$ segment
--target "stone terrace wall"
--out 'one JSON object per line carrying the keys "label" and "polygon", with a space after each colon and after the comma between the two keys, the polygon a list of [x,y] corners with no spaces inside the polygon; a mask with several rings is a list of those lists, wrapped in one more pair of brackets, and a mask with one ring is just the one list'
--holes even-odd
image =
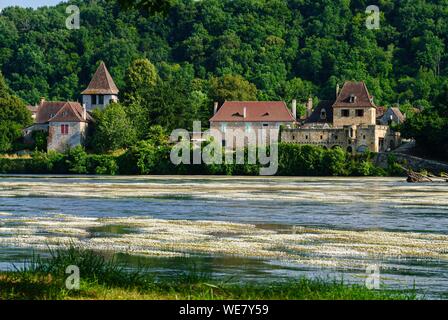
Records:
{"label": "stone terrace wall", "polygon": [[405,167],[409,167],[415,171],[426,170],[434,174],[440,174],[441,172],[448,173],[448,163],[425,159],[405,154],[399,153],[378,153],[375,157],[375,161],[376,165],[384,168],[388,166],[388,160],[389,156],[393,156],[398,162],[402,163]]}

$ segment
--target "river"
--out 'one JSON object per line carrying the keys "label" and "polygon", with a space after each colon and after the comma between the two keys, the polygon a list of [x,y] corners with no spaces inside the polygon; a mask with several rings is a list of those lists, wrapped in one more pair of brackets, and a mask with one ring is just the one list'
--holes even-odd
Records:
{"label": "river", "polygon": [[196,265],[214,275],[254,281],[291,279],[302,275],[365,283],[367,268],[379,267],[381,283],[390,288],[410,289],[414,286],[421,293],[429,297],[448,298],[448,184],[408,184],[400,178],[344,178],[204,177],[154,176],[122,177],[62,176],[4,176],[0,177],[0,269],[7,270],[29,258],[32,252],[43,252],[50,247],[58,247],[73,244],[106,252],[120,253],[119,258],[130,263],[143,262],[159,275],[168,275]]}

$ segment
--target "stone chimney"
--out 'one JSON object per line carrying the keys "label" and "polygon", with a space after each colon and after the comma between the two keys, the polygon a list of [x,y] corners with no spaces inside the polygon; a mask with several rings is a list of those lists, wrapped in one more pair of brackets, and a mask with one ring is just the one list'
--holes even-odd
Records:
{"label": "stone chimney", "polygon": [[219,106],[218,102],[214,102],[214,113],[212,114],[216,114],[218,110],[218,104]]}
{"label": "stone chimney", "polygon": [[247,109],[248,108],[244,107],[243,112],[243,118],[246,119],[247,115]]}
{"label": "stone chimney", "polygon": [[307,102],[306,107],[306,115],[308,119],[311,115],[313,111],[313,99],[310,97]]}
{"label": "stone chimney", "polygon": [[87,115],[86,104],[83,104],[82,107],[83,111],[83,115],[82,116],[83,120],[87,120]]}
{"label": "stone chimney", "polygon": [[40,100],[39,105],[42,105],[45,101],[45,97],[41,97]]}
{"label": "stone chimney", "polygon": [[336,86],[336,100],[337,98],[338,97],[340,92],[340,87],[338,83]]}
{"label": "stone chimney", "polygon": [[295,120],[297,120],[297,101],[298,100],[294,99],[292,101],[292,113]]}

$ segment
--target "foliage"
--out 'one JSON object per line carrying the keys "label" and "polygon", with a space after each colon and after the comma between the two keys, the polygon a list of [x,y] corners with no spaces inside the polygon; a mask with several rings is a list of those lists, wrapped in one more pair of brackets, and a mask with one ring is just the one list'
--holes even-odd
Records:
{"label": "foliage", "polygon": [[68,166],[68,171],[72,173],[79,174],[83,174],[87,173],[87,160],[88,156],[83,147],[79,146],[77,146],[77,147],[69,149],[67,152],[66,160],[65,160]]}
{"label": "foliage", "polygon": [[[365,1],[231,0],[210,0],[206,1],[176,0],[99,1],[94,3],[75,0],[83,14],[80,29],[74,32],[65,28],[65,4],[32,10],[17,7],[5,8],[0,15],[0,68],[16,95],[30,104],[37,103],[42,95],[49,100],[77,99],[82,88],[86,87],[99,60],[104,60],[122,93],[127,112],[139,139],[146,139],[149,127],[159,124],[168,130],[181,127],[191,129],[192,120],[200,120],[204,126],[212,114],[212,101],[237,100],[298,100],[299,113],[303,113],[302,103],[311,95],[324,99],[334,99],[336,84],[349,80],[365,80],[378,105],[397,105],[404,111],[411,114],[414,106],[431,112],[423,113],[406,128],[406,136],[415,137],[420,146],[438,157],[446,159],[444,140],[445,122],[436,120],[437,115],[446,119],[445,107],[439,101],[447,91],[448,73],[446,49],[448,42],[448,14],[443,1],[409,1],[393,0],[383,1],[381,7],[381,27],[378,31],[365,29]],[[0,123],[2,111],[19,104],[10,120],[24,127],[30,122],[23,105],[13,98],[4,98],[6,83],[0,79]],[[12,148],[14,135],[10,132],[1,139],[2,149]],[[434,134],[434,140],[426,137]]]}
{"label": "foliage", "polygon": [[[269,300],[283,299],[288,300],[302,299],[323,300],[414,300],[418,298],[416,291],[411,289],[405,290],[391,290],[383,287],[378,290],[369,290],[365,286],[348,284],[341,280],[316,278],[312,279],[303,277],[296,280],[264,283],[247,282],[236,279],[232,280],[212,277],[209,272],[195,266],[189,270],[175,274],[168,278],[155,278],[148,270],[118,263],[115,254],[111,257],[101,252],[71,246],[50,251],[50,258],[43,258],[36,254],[18,271],[0,273],[0,299],[48,299],[52,300],[69,299],[108,299],[112,300],[121,299],[137,299],[141,300],[150,299],[197,299],[252,300],[256,299]],[[66,290],[65,282],[67,277],[66,269],[71,264],[79,267],[81,278],[79,290]]]}
{"label": "foliage", "polygon": [[125,101],[129,104],[136,103],[141,103],[143,100],[147,91],[151,91],[157,83],[158,79],[158,74],[156,69],[154,65],[147,59],[138,59],[133,61],[131,65],[128,69],[126,73],[125,80],[126,86],[124,96]]}
{"label": "foliage", "polygon": [[236,75],[226,75],[219,78],[212,78],[210,88],[210,95],[213,100],[222,103],[225,101],[252,101],[257,100],[257,91],[256,86],[252,84],[245,80],[242,76]]}
{"label": "foliage", "polygon": [[112,151],[132,145],[136,140],[136,134],[135,129],[128,117],[123,106],[118,103],[111,103],[102,110],[97,109],[93,111],[94,121],[94,130],[91,139],[91,145],[92,149],[101,152],[105,152]]}
{"label": "foliage", "polygon": [[22,135],[21,129],[31,124],[31,115],[21,100],[13,94],[7,85],[3,76],[0,71],[0,153],[10,151],[13,149],[14,144]]}
{"label": "foliage", "polygon": [[[31,10],[16,7],[4,9],[0,17],[0,66],[12,89],[30,104],[38,102],[42,95],[51,100],[76,98],[88,83],[98,60],[105,61],[120,88],[125,89],[126,71],[135,59],[149,59],[161,71],[165,65],[190,65],[193,69],[193,78],[216,84],[216,80],[240,76],[256,86],[258,99],[271,100],[296,98],[302,100],[312,93],[326,99],[334,98],[335,85],[346,80],[365,80],[379,105],[399,103],[417,105],[433,104],[448,76],[446,48],[448,39],[447,14],[444,2],[391,0],[381,6],[381,29],[368,31],[365,27],[365,1],[352,1],[242,0],[204,1],[182,0],[173,1],[159,0],[108,0],[94,3],[75,1],[83,14],[80,29],[75,32],[65,29],[65,5]],[[227,93],[218,95],[213,91],[201,91],[207,94],[209,100],[229,98]],[[183,98],[185,104],[190,97],[186,94]],[[128,10],[120,10],[120,4]],[[253,99],[253,87],[249,96]],[[141,9],[150,13],[143,15]]]}
{"label": "foliage", "polygon": [[[198,164],[194,165],[184,164],[175,165],[169,160],[172,146],[166,142],[166,136],[161,133],[157,127],[152,130],[159,133],[148,140],[140,141],[119,155],[105,155],[89,154],[80,146],[70,149],[64,154],[53,152],[47,154],[40,152],[34,152],[31,158],[0,158],[0,173],[45,173],[104,174],[113,175],[117,174],[136,175],[230,175],[255,176],[260,174],[261,163],[248,164],[248,149],[244,150],[244,164],[233,164],[225,163],[224,158],[222,164]],[[368,154],[352,156],[339,148],[329,150],[316,146],[301,145],[280,143],[278,147],[279,155],[277,176],[384,176],[388,175],[401,176],[405,173],[400,170],[394,159],[390,159],[388,168],[382,169],[375,166],[372,160],[374,155]],[[193,150],[193,145],[188,148],[191,157]]]}
{"label": "foliage", "polygon": [[40,130],[36,130],[32,132],[32,138],[34,142],[34,146],[37,151],[46,151],[47,149],[47,140],[48,134],[46,131]]}

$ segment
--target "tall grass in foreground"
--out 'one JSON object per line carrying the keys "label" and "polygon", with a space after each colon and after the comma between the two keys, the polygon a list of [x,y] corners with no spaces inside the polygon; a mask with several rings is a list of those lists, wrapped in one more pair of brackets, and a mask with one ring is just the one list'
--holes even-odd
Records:
{"label": "tall grass in foreground", "polygon": [[[0,272],[0,299],[218,299],[245,299],[249,300],[266,299],[354,299],[358,300],[373,299],[417,299],[414,291],[369,290],[362,286],[345,284],[341,281],[302,278],[285,282],[253,283],[236,283],[212,278],[210,274],[193,269],[173,276],[168,279],[158,279],[141,268],[130,270],[119,264],[114,258],[109,259],[97,252],[73,247],[62,250],[50,250],[50,258],[44,258],[34,255],[29,263],[14,272]],[[65,286],[66,268],[70,265],[76,265],[80,268],[81,281],[79,290],[67,290]]]}

